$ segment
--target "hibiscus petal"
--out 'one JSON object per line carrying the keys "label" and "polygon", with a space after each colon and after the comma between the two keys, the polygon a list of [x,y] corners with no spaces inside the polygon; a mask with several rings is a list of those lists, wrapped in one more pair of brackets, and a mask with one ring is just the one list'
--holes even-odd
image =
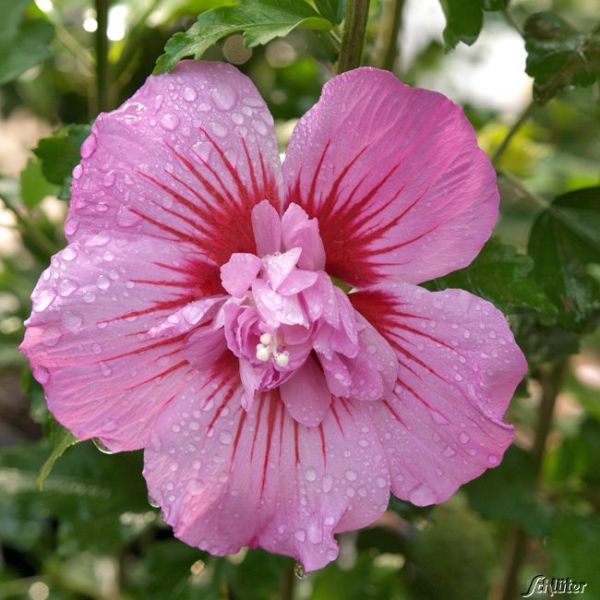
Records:
{"label": "hibiscus petal", "polygon": [[516,386],[523,376],[527,366],[503,315],[491,304],[464,291],[452,289],[433,293],[409,284],[377,285],[350,296],[353,305],[387,340],[398,356],[399,370],[394,395],[387,401],[368,404],[389,462],[394,494],[417,505],[425,505],[445,501],[459,486],[498,464],[513,438],[513,427],[501,421]]}
{"label": "hibiscus petal", "polygon": [[321,238],[319,234],[318,221],[315,219],[309,219],[305,211],[296,204],[291,204],[285,212],[281,220],[281,225],[283,233],[283,245],[285,249],[290,249],[295,247],[299,247],[303,250],[298,264],[300,268],[310,270],[323,270],[325,265],[325,252]]}
{"label": "hibiscus petal", "polygon": [[268,281],[271,287],[276,290],[291,273],[294,269],[302,252],[302,248],[292,248],[286,252],[279,254],[266,256],[263,260]]}
{"label": "hibiscus petal", "polygon": [[252,221],[254,236],[256,240],[257,253],[260,257],[271,254],[278,253],[281,249],[281,239],[282,235],[281,226],[281,221],[278,213],[268,201],[263,201],[256,205],[252,212]]}
{"label": "hibiscus petal", "polygon": [[251,81],[232,66],[221,63],[183,61],[169,74],[149,77],[141,88],[117,110],[99,116],[81,150],[82,162],[75,168],[69,213],[65,227],[69,241],[78,240],[92,232],[107,230],[126,238],[145,235],[177,242],[221,266],[233,252],[256,252],[250,217],[253,206],[265,198],[277,204],[280,166],[271,115]]}
{"label": "hibiscus petal", "polygon": [[220,268],[221,278],[222,285],[228,293],[235,297],[242,298],[249,289],[259,272],[262,266],[261,260],[253,254],[245,253],[237,253],[232,255],[229,261]]}
{"label": "hibiscus petal", "polygon": [[468,265],[488,238],[497,217],[499,199],[494,170],[483,152],[478,148],[474,132],[461,108],[439,94],[406,86],[390,73],[370,68],[361,68],[335,77],[325,86],[319,102],[302,118],[294,130],[283,167],[288,202],[298,203],[312,217],[317,217],[327,257],[326,272],[354,286],[365,286],[392,277],[413,283],[424,281]]}
{"label": "hibiscus petal", "polygon": [[33,293],[34,307],[21,348],[29,359],[37,377],[44,387],[49,408],[58,420],[81,439],[99,437],[111,450],[127,450],[143,447],[149,438],[149,432],[156,414],[187,386],[186,377],[192,370],[183,354],[185,333],[166,329],[158,336],[150,334],[175,311],[189,305],[197,291],[198,281],[205,278],[200,264],[188,263],[189,258],[179,253],[179,246],[158,240],[141,238],[125,241],[100,234],[86,239],[87,244],[75,242],[52,258],[51,265],[43,274]]}
{"label": "hibiscus petal", "polygon": [[269,551],[291,556],[301,561],[307,571],[320,568],[336,558],[338,549],[332,534],[369,525],[385,510],[389,496],[389,480],[383,452],[364,404],[337,401],[319,427],[306,428],[290,417],[276,393],[259,395],[248,413],[240,407],[241,390],[236,377],[217,378],[191,383],[185,397],[161,414],[152,444],[145,452],[145,474],[151,497],[161,505],[166,521],[173,526],[177,537],[216,555],[236,553],[242,546],[261,547]]}
{"label": "hibiscus petal", "polygon": [[309,355],[303,366],[298,369],[290,379],[280,386],[281,398],[291,416],[301,424],[310,427],[314,427],[320,424],[328,410],[331,402],[331,393],[329,389],[323,372],[315,359]]}

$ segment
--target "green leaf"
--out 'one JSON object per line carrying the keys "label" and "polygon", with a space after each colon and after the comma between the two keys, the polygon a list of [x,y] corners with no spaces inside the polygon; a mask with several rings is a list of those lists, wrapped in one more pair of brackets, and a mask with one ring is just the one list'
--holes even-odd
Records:
{"label": "green leaf", "polygon": [[533,224],[528,244],[528,251],[534,262],[533,276],[541,285],[550,299],[561,308],[560,317],[561,326],[584,330],[600,312],[600,283],[589,274],[588,266],[600,262],[600,187],[592,187],[571,192],[557,197],[550,207],[539,215]]}
{"label": "green leaf", "polygon": [[52,136],[41,140],[33,152],[41,161],[41,169],[44,176],[49,182],[63,187],[69,184],[73,169],[80,162],[80,146],[89,133],[89,125],[69,125],[60,130]]}
{"label": "green leaf", "polygon": [[334,25],[328,20],[323,18],[309,5],[303,0],[246,0],[243,4],[216,8],[200,14],[195,24],[186,32],[176,33],[166,44],[164,54],[159,57],[154,72],[159,73],[172,70],[182,58],[191,56],[198,60],[206,50],[224,37],[234,33],[243,33],[245,43],[249,47],[265,44],[275,38],[289,34],[292,30],[299,27],[327,31]]}
{"label": "green leaf", "polygon": [[540,12],[530,16],[525,24],[524,30],[528,55],[526,66],[526,72],[534,78],[534,97],[539,103],[544,103],[568,86],[588,86],[600,79],[600,31],[589,33],[581,33],[560,17],[550,12]]}
{"label": "green leaf", "polygon": [[14,79],[25,71],[51,56],[52,53],[49,46],[54,34],[53,25],[42,19],[27,20],[21,23],[24,11],[29,2],[25,0],[14,0],[2,4],[2,24],[0,24],[0,84],[6,83]]}
{"label": "green leaf", "polygon": [[344,19],[346,3],[346,0],[315,0],[315,4],[317,9],[321,15],[333,23],[339,24]]}
{"label": "green leaf", "polygon": [[45,482],[52,470],[56,462],[65,452],[69,448],[79,442],[77,438],[69,431],[52,419],[50,426],[50,432],[47,438],[52,446],[52,450],[49,456],[41,468],[36,479],[36,484],[40,491],[43,490]]}
{"label": "green leaf", "polygon": [[446,17],[446,26],[444,30],[444,41],[448,50],[454,48],[458,42],[463,42],[468,45],[472,45],[476,40],[479,34],[483,24],[483,0],[440,0]]}
{"label": "green leaf", "polygon": [[551,321],[556,315],[557,309],[550,301],[538,283],[530,277],[533,265],[532,259],[519,253],[514,247],[492,239],[484,247],[476,259],[466,268],[427,283],[429,289],[437,290],[454,287],[464,289],[490,301],[505,313],[514,313],[532,310],[538,313],[544,320]]}
{"label": "green leaf", "polygon": [[42,172],[41,162],[38,160],[30,159],[25,168],[20,175],[21,196],[22,200],[27,207],[32,208],[36,207],[46,196],[55,194],[57,190],[55,185],[50,184],[45,178]]}
{"label": "green leaf", "polygon": [[561,514],[557,519],[548,538],[547,543],[550,559],[550,567],[549,572],[561,577],[568,577],[575,582],[583,582],[587,583],[583,597],[589,592],[591,597],[596,597],[600,586],[600,569],[598,569],[598,541],[600,537],[600,516],[583,516],[568,514]]}
{"label": "green leaf", "polygon": [[538,537],[543,536],[548,530],[550,523],[550,514],[549,507],[536,498],[534,491],[535,472],[531,456],[516,446],[512,446],[506,453],[502,462],[499,467],[489,470],[477,479],[467,484],[464,488],[468,498],[470,506],[484,517],[490,519],[502,520],[518,524],[526,530],[530,535]]}

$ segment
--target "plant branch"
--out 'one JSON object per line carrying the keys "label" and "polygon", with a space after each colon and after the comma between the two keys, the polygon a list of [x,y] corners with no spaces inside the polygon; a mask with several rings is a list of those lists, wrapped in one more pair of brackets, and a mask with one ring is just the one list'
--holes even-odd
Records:
{"label": "plant branch", "polygon": [[364,41],[369,10],[370,0],[348,0],[347,5],[342,42],[338,64],[338,73],[342,73],[360,66],[362,57]]}
{"label": "plant branch", "polygon": [[[543,371],[540,377],[540,382],[542,386],[542,396],[538,412],[538,416],[532,453],[534,460],[534,490],[539,486],[548,438],[552,423],[552,419],[557,398],[566,377],[568,366],[568,361],[564,360]],[[514,527],[509,547],[509,555],[507,566],[498,597],[501,600],[514,600],[517,596],[517,589],[521,567],[526,557],[529,539],[526,532],[520,527]]]}
{"label": "plant branch", "polygon": [[96,38],[96,89],[97,111],[102,112],[108,109],[109,105],[108,40],[107,35],[109,0],[95,0],[97,25]]}
{"label": "plant branch", "polygon": [[505,19],[508,23],[510,25],[524,38],[524,33],[521,27],[516,20],[508,7],[504,9],[503,8],[502,13]]}
{"label": "plant branch", "polygon": [[519,130],[528,119],[535,105],[534,101],[531,101],[521,113],[509,130],[507,134],[493,154],[491,160],[493,165],[497,164],[504,153],[507,149],[512,139]]}
{"label": "plant branch", "polygon": [[29,240],[33,245],[40,256],[50,257],[58,251],[58,248],[37,228],[35,224],[30,221],[22,212],[22,210],[5,195],[0,195],[0,200],[5,206],[15,217],[21,232],[28,236]]}
{"label": "plant branch", "polygon": [[520,195],[529,199],[539,206],[545,209],[551,209],[551,204],[545,199],[531,191],[516,177],[505,171],[497,171],[499,176],[500,176],[516,190]]}
{"label": "plant branch", "polygon": [[401,26],[404,4],[404,0],[385,0],[381,16],[379,20],[379,28],[373,61],[374,65],[387,70],[393,71],[399,52],[399,42],[398,37]]}

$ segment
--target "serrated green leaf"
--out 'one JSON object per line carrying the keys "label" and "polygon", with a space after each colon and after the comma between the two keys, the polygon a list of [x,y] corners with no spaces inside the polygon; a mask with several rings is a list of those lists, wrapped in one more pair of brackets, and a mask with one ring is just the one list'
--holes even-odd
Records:
{"label": "serrated green leaf", "polygon": [[20,0],[10,4],[3,11],[2,19],[3,24],[0,28],[0,84],[6,83],[14,79],[28,69],[36,65],[52,55],[49,45],[54,35],[54,29],[52,25],[43,19],[28,20],[18,25],[27,2]]}
{"label": "serrated green leaf", "polygon": [[446,26],[444,30],[444,39],[447,49],[453,49],[460,41],[470,46],[475,42],[478,37],[483,24],[483,0],[440,0],[446,19]]}
{"label": "serrated green leaf", "polygon": [[343,20],[345,14],[346,0],[315,0],[315,5],[320,14],[331,22],[338,24]]}
{"label": "serrated green leaf", "polygon": [[476,259],[468,267],[432,281],[427,284],[428,289],[462,288],[490,301],[507,314],[533,310],[545,321],[552,321],[557,313],[557,309],[550,301],[539,284],[530,277],[533,266],[532,259],[519,253],[516,248],[491,239],[484,247]]}
{"label": "serrated green leaf", "polygon": [[30,159],[20,175],[21,197],[24,204],[29,208],[33,208],[39,204],[46,196],[55,194],[57,190],[56,186],[48,182],[43,175],[42,170],[41,161]]}
{"label": "serrated green leaf", "polygon": [[600,265],[600,186],[575,191],[559,196],[550,207],[539,215],[533,225],[528,244],[528,252],[535,262],[532,274],[545,291],[549,298],[562,309],[559,315],[562,326],[580,330],[585,329],[600,312],[600,284],[589,273],[587,268],[592,262]]}
{"label": "serrated green leaf", "polygon": [[560,17],[550,12],[542,12],[531,15],[526,21],[524,30],[528,55],[526,66],[526,72],[534,78],[534,97],[539,103],[544,103],[568,86],[588,86],[600,79],[600,31],[589,33],[581,33]]}
{"label": "serrated green leaf", "polygon": [[70,125],[63,128],[50,137],[40,140],[37,147],[32,151],[40,159],[42,172],[47,181],[63,187],[69,184],[73,169],[80,160],[80,146],[89,133],[89,125]]}
{"label": "serrated green leaf", "polygon": [[252,47],[267,43],[277,37],[285,36],[298,27],[327,31],[333,26],[331,22],[321,16],[303,0],[247,0],[242,5],[220,7],[200,14],[197,21],[188,31],[176,33],[166,44],[164,53],[157,61],[154,73],[161,73],[172,70],[179,61],[185,57],[193,57],[198,60],[206,50],[224,37],[234,33],[242,33],[247,46]]}
{"label": "serrated green leaf", "polygon": [[52,445],[52,449],[50,454],[45,462],[42,466],[36,478],[36,484],[39,490],[43,490],[45,482],[52,470],[56,462],[65,452],[69,448],[79,442],[77,438],[71,434],[71,432],[61,426],[53,420],[50,435],[47,437]]}

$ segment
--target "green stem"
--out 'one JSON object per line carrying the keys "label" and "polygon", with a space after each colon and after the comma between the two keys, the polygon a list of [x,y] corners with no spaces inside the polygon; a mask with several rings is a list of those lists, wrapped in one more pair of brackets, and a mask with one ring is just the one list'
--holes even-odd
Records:
{"label": "green stem", "polygon": [[500,176],[516,190],[520,195],[529,199],[539,206],[545,209],[551,209],[551,204],[540,196],[532,192],[517,178],[505,171],[498,171],[498,175]]}
{"label": "green stem", "polygon": [[97,25],[96,38],[96,87],[97,109],[99,113],[108,110],[109,106],[108,40],[107,35],[109,0],[95,0]]}
{"label": "green stem", "polygon": [[507,134],[493,154],[491,160],[492,164],[496,165],[508,147],[512,139],[519,130],[528,119],[535,105],[535,104],[532,100],[521,113],[509,130]]}
{"label": "green stem", "polygon": [[504,9],[503,8],[502,13],[506,21],[524,38],[524,33],[522,29],[512,14],[508,7]]}
{"label": "green stem", "polygon": [[20,229],[29,239],[36,251],[35,253],[41,258],[43,257],[47,259],[58,251],[58,248],[45,236],[41,232],[36,225],[29,220],[23,213],[21,209],[4,195],[0,195],[0,200],[5,206],[9,210],[14,214]]}
{"label": "green stem", "polygon": [[295,572],[295,565],[292,563],[284,568],[282,574],[281,584],[280,591],[280,600],[293,600],[294,596],[295,583],[296,579]]}
{"label": "green stem", "polygon": [[404,5],[404,0],[385,0],[381,16],[379,20],[379,29],[376,47],[374,52],[375,56],[373,61],[374,65],[387,70],[393,71],[398,57],[399,45],[398,37],[402,21],[402,17]]}
{"label": "green stem", "polygon": [[[568,367],[568,362],[564,360],[541,373],[540,382],[542,386],[542,396],[538,412],[538,416],[532,453],[534,460],[534,490],[538,488],[540,483],[548,436],[551,429],[552,421],[556,400],[564,382]],[[507,566],[498,597],[501,600],[514,600],[517,596],[517,588],[521,567],[526,558],[529,539],[526,532],[520,527],[515,527],[512,532],[509,548]]]}
{"label": "green stem", "polygon": [[347,5],[342,42],[338,64],[338,73],[342,73],[360,66],[362,57],[365,34],[368,17],[370,0],[348,0]]}

